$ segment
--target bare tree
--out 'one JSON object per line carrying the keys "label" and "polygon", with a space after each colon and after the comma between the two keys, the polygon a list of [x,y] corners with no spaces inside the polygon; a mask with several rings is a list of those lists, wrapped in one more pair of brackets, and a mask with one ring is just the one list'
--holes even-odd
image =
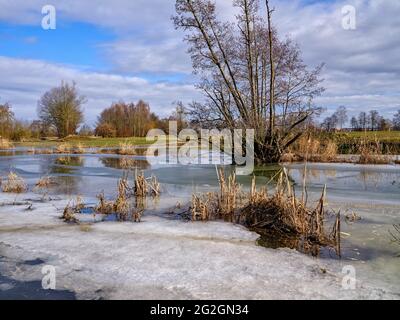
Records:
{"label": "bare tree", "polygon": [[215,3],[209,0],[176,0],[176,15],[173,19],[176,27],[185,31],[195,73],[201,78],[198,86],[203,92],[206,98],[204,103],[195,102],[191,107],[191,115],[194,121],[203,125],[230,128],[252,128],[256,130],[255,154],[259,162],[278,162],[284,150],[300,137],[303,132],[299,129],[311,115],[318,110],[312,103],[313,98],[323,91],[319,77],[322,65],[310,71],[302,60],[299,47],[289,39],[282,41],[278,38],[277,32],[272,23],[273,11],[266,0],[266,20],[260,14],[259,0],[234,0],[233,4],[239,11],[235,23],[222,21],[217,18]]}
{"label": "bare tree", "polygon": [[353,130],[359,130],[360,128],[359,123],[356,117],[354,116],[353,116],[350,121],[352,129]]}
{"label": "bare tree", "polygon": [[42,96],[38,103],[38,114],[43,123],[56,129],[58,137],[64,137],[76,133],[76,130],[83,121],[83,115],[82,106],[86,101],[85,97],[79,95],[75,83],[70,84],[62,82],[60,86],[51,89]]}
{"label": "bare tree", "polygon": [[10,105],[7,103],[3,103],[5,104],[0,104],[0,138],[10,138],[12,129],[13,128],[14,118],[14,114],[11,109]]}
{"label": "bare tree", "polygon": [[103,110],[98,118],[97,127],[100,129],[96,132],[110,132],[107,134],[112,134],[115,133],[109,130],[113,128],[117,137],[144,137],[150,129],[156,127],[156,123],[159,121],[155,114],[151,112],[149,104],[141,100],[137,104],[131,103],[128,104],[123,102],[113,103],[112,106]]}
{"label": "bare tree", "polygon": [[358,119],[359,124],[360,128],[360,129],[364,130],[364,131],[368,129],[369,123],[369,117],[366,112],[360,112]]}
{"label": "bare tree", "polygon": [[340,126],[340,129],[343,129],[343,127],[346,123],[348,120],[347,110],[345,106],[339,106],[336,112],[335,113],[336,117],[338,121],[338,125]]}
{"label": "bare tree", "polygon": [[378,111],[376,110],[371,110],[370,113],[369,117],[370,119],[370,126],[372,131],[378,130],[379,129],[379,125],[381,118]]}
{"label": "bare tree", "polygon": [[338,125],[338,119],[336,114],[333,114],[332,116],[325,118],[321,126],[322,126],[322,128],[329,132],[336,130]]}
{"label": "bare tree", "polygon": [[393,121],[393,125],[395,130],[400,130],[400,109],[394,116]]}

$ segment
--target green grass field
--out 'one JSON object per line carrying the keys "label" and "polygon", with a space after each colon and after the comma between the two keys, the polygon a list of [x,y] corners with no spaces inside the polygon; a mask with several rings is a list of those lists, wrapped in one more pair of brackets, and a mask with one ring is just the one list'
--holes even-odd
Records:
{"label": "green grass field", "polygon": [[374,141],[377,140],[381,142],[400,142],[400,131],[368,131],[366,132],[354,132],[340,133],[340,135],[347,136],[351,138],[364,138],[370,141]]}
{"label": "green grass field", "polygon": [[[65,143],[71,144],[72,146],[79,144],[83,147],[96,148],[117,147],[122,143],[127,143],[133,145],[147,145],[152,143],[147,142],[145,137],[115,138],[82,137],[75,136],[61,139],[36,140],[21,142],[12,142],[16,146],[34,147],[39,148],[54,147],[60,144]],[[400,145],[400,131],[369,131],[365,132],[339,132],[326,134],[325,132],[323,135],[332,138],[340,144],[355,143],[360,139],[364,139],[368,142],[372,142],[379,141],[379,142]]]}
{"label": "green grass field", "polygon": [[35,147],[53,147],[61,144],[66,143],[73,145],[79,144],[83,147],[97,147],[101,148],[110,147],[116,147],[123,143],[127,143],[133,145],[145,145],[150,143],[146,141],[146,138],[139,137],[123,138],[112,138],[76,137],[72,137],[70,138],[60,139],[28,141],[20,142],[16,142],[12,143],[16,146]]}

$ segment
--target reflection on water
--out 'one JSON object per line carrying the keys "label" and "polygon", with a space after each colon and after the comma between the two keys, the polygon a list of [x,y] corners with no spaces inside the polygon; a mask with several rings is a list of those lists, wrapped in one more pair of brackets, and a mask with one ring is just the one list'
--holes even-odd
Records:
{"label": "reflection on water", "polygon": [[299,237],[294,236],[282,235],[277,233],[265,232],[265,230],[253,230],[257,232],[262,236],[256,241],[258,245],[266,247],[275,249],[284,248],[294,249],[303,253],[311,255],[314,257],[325,258],[340,259],[342,256],[340,245],[338,247],[326,246],[321,246],[317,244],[305,241],[303,237],[297,236]]}
{"label": "reflection on water", "polygon": [[67,175],[73,174],[77,171],[76,167],[83,167],[84,165],[84,159],[81,157],[59,157],[55,159],[53,157],[50,162],[44,165],[46,167],[48,174],[55,175],[53,174],[60,175]]}
{"label": "reflection on water", "polygon": [[78,157],[67,156],[63,157],[59,157],[55,159],[54,163],[58,165],[66,166],[70,166],[81,167],[84,165],[84,160],[82,157]]}
{"label": "reflection on water", "polygon": [[121,156],[123,157],[102,157],[99,159],[105,167],[113,168],[118,169],[132,170],[136,169],[143,170],[149,169],[150,165],[146,160],[139,159],[135,159],[131,157]]}

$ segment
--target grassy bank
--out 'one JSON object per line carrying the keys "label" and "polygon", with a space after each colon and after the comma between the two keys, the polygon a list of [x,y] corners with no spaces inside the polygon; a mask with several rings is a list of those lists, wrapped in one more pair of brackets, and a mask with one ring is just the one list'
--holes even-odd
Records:
{"label": "grassy bank", "polygon": [[92,148],[96,147],[100,148],[111,147],[117,147],[124,143],[132,145],[144,145],[149,144],[144,137],[117,138],[111,138],[89,137],[68,137],[70,138],[58,139],[34,140],[30,140],[22,142],[13,142],[13,145],[16,146],[41,148],[50,147],[55,147],[61,144],[67,143],[72,144],[80,144],[84,148]]}
{"label": "grassy bank", "polygon": [[361,138],[371,142],[375,141],[377,139],[382,142],[387,142],[400,143],[400,131],[366,131],[368,132],[360,131],[356,131],[354,132],[340,133],[336,133],[337,136],[342,139],[359,139]]}

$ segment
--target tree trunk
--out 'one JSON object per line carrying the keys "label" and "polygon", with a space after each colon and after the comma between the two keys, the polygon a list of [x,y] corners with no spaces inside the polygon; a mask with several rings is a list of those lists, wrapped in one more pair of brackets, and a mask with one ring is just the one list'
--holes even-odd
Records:
{"label": "tree trunk", "polygon": [[254,150],[255,160],[256,164],[271,164],[280,162],[282,156],[282,152],[280,147],[279,142],[276,138],[272,138],[266,137],[265,142],[255,141],[254,146]]}

